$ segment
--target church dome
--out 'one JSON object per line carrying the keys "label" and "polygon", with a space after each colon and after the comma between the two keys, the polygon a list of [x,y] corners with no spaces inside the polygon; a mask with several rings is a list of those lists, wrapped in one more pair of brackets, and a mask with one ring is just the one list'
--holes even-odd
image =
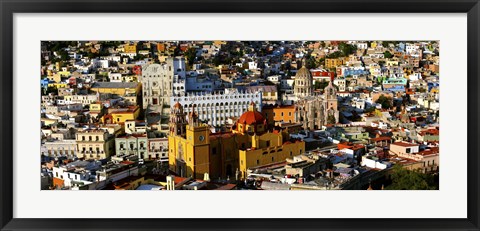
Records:
{"label": "church dome", "polygon": [[298,70],[295,76],[294,89],[294,94],[299,97],[301,97],[310,96],[313,92],[313,78],[311,74],[309,69],[304,65],[303,67]]}
{"label": "church dome", "polygon": [[298,70],[295,77],[298,78],[306,78],[310,79],[311,78],[311,74],[309,70],[304,66]]}
{"label": "church dome", "polygon": [[178,109],[182,107],[182,106],[178,101],[174,106],[174,108]]}
{"label": "church dome", "polygon": [[237,122],[240,124],[245,124],[249,125],[262,124],[265,122],[265,118],[261,113],[257,111],[254,103],[252,102],[249,107],[249,110],[241,115]]}
{"label": "church dome", "polygon": [[240,118],[239,117],[238,123],[243,124],[253,125],[256,124],[263,124],[265,119],[263,115],[260,112],[256,111],[248,111],[244,113],[243,113]]}

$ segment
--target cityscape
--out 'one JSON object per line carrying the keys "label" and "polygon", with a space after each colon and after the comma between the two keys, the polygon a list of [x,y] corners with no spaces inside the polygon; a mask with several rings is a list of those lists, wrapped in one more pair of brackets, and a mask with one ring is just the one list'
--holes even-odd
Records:
{"label": "cityscape", "polygon": [[41,190],[439,190],[439,41],[340,41],[41,41],[41,127],[40,168]]}

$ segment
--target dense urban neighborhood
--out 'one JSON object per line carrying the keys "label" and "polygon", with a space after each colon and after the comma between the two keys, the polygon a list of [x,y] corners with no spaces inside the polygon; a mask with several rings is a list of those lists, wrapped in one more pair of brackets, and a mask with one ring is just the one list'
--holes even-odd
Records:
{"label": "dense urban neighborhood", "polygon": [[439,190],[439,41],[43,41],[41,48],[41,190]]}

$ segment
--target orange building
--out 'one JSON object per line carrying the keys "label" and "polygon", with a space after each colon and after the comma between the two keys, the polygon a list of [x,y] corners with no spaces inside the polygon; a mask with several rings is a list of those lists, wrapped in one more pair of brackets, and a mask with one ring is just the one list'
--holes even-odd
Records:
{"label": "orange building", "polygon": [[265,118],[266,118],[270,125],[273,125],[278,122],[293,123],[295,120],[295,108],[293,105],[285,106],[273,106],[267,105],[262,108],[262,113]]}
{"label": "orange building", "polygon": [[165,52],[165,44],[163,43],[158,43],[157,46],[157,51],[160,52]]}

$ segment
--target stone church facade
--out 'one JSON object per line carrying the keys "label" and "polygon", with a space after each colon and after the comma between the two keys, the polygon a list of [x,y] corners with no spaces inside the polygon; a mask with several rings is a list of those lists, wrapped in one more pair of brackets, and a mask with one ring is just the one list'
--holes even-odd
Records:
{"label": "stone church facade", "polygon": [[309,71],[302,70],[307,68],[302,67],[301,72],[300,69],[295,78],[295,82],[299,82],[303,84],[298,87],[294,88],[294,93],[297,97],[297,100],[295,104],[295,122],[302,123],[305,130],[314,130],[321,129],[323,125],[331,124],[339,123],[339,117],[337,93],[336,87],[332,84],[333,80],[330,81],[328,86],[325,89],[323,96],[312,94],[313,90],[313,82],[312,77]]}

